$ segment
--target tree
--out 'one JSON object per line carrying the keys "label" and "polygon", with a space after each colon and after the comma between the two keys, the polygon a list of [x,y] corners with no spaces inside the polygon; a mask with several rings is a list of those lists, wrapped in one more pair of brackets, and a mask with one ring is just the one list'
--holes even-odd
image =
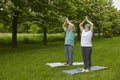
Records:
{"label": "tree", "polygon": [[47,30],[51,25],[53,28],[57,25],[63,25],[60,23],[64,23],[63,22],[59,20],[63,19],[65,16],[69,16],[69,18],[74,19],[74,16],[76,16],[76,10],[75,12],[76,7],[73,3],[73,1],[69,0],[39,0],[41,1],[35,0],[33,1],[29,0],[29,1],[31,5],[32,10],[36,13],[37,13],[41,14],[36,18],[42,19],[41,23],[43,24],[39,24],[43,26],[43,36],[44,34],[43,40],[44,44],[47,44]]}
{"label": "tree", "polygon": [[10,32],[11,30],[9,26],[11,22],[10,18],[11,20],[11,16],[8,14],[12,12],[9,10],[9,5],[10,1],[9,3],[4,0],[0,0],[0,23],[3,24],[2,31],[3,32]]}
{"label": "tree", "polygon": [[[1,15],[1,19],[3,23],[7,23],[11,24],[12,22],[12,28],[11,26],[12,30],[12,47],[15,48],[17,47],[17,27],[18,23],[22,22],[23,17],[23,15],[25,19],[25,14],[29,9],[28,3],[27,0],[1,0],[1,5],[2,3],[1,10],[2,8],[1,12],[2,11]],[[8,19],[9,22],[7,22]],[[20,18],[22,19],[19,19]]]}

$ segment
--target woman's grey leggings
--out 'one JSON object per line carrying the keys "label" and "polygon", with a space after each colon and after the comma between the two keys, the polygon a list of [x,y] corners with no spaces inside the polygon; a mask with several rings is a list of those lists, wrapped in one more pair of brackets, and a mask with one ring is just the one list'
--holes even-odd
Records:
{"label": "woman's grey leggings", "polygon": [[73,46],[69,45],[65,45],[65,49],[66,61],[67,64],[73,64],[73,59],[74,53]]}
{"label": "woman's grey leggings", "polygon": [[82,55],[84,63],[84,69],[90,69],[91,65],[91,57],[92,51],[92,47],[82,47]]}

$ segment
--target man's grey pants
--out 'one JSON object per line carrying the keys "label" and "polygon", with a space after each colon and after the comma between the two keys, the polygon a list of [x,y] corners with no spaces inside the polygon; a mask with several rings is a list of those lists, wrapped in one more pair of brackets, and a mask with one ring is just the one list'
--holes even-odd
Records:
{"label": "man's grey pants", "polygon": [[73,46],[69,45],[65,45],[65,49],[66,61],[67,64],[73,64],[73,59],[74,53]]}
{"label": "man's grey pants", "polygon": [[90,69],[91,65],[91,57],[92,51],[92,47],[82,47],[82,53],[84,64],[84,69]]}

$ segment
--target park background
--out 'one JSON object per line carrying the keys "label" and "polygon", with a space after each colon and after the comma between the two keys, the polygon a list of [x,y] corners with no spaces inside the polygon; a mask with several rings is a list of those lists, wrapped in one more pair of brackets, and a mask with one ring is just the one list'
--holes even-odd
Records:
{"label": "park background", "polygon": [[[120,48],[119,50],[120,42],[120,10],[119,10],[113,6],[113,0],[0,0],[0,80],[119,80],[120,70],[119,71],[120,63],[119,64],[120,57],[119,59],[120,53]],[[64,47],[64,36],[65,36],[64,32],[61,27],[66,17],[68,17],[75,26],[76,28],[75,47],[74,45],[75,52],[74,55],[74,61],[82,61],[81,57],[80,42],[80,36],[79,23],[83,20],[85,15],[87,15],[92,22],[93,22],[95,27],[93,39],[93,53],[92,57],[93,65],[96,65],[109,67],[108,69],[101,71],[87,73],[83,74],[79,74],[72,76],[66,75],[61,72],[62,70],[78,68],[79,67],[84,67],[82,66],[61,67],[57,68],[51,68],[45,65],[48,62],[65,62]]]}

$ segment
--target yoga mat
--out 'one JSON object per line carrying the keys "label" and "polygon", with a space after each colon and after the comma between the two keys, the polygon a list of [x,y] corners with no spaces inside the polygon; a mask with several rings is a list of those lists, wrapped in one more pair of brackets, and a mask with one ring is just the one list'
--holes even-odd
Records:
{"label": "yoga mat", "polygon": [[[63,73],[71,75],[82,73],[86,73],[81,71],[84,69],[82,68],[76,68],[78,69],[66,70],[62,71]],[[95,71],[100,70],[106,69],[108,67],[100,66],[92,66],[91,68],[91,72]]]}
{"label": "yoga mat", "polygon": [[[45,64],[51,67],[56,67],[65,66],[67,65],[63,65],[66,63],[59,62],[56,62],[52,63],[47,63]],[[74,61],[73,66],[82,65],[85,63],[81,62],[75,62]]]}

